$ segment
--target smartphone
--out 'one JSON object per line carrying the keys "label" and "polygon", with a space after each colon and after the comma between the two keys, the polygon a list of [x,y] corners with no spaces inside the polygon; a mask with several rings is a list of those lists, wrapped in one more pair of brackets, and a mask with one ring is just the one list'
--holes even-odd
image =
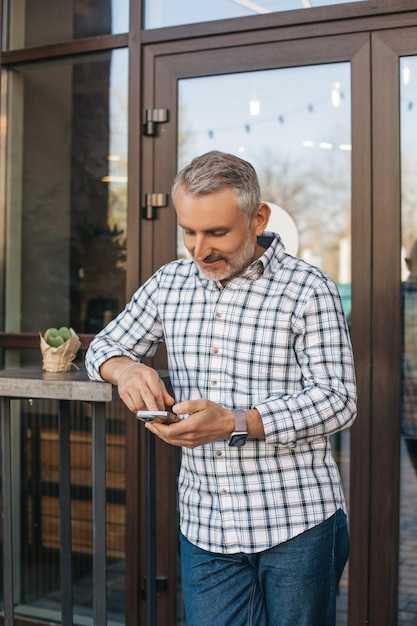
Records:
{"label": "smartphone", "polygon": [[146,422],[153,421],[158,421],[165,424],[169,424],[180,421],[179,417],[173,413],[169,411],[161,411],[152,410],[148,411],[138,411],[135,416],[142,421]]}

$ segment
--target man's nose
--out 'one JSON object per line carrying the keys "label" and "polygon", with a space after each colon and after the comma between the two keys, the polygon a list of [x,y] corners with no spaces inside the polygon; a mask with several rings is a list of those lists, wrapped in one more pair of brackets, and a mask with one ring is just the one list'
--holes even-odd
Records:
{"label": "man's nose", "polygon": [[195,244],[193,253],[193,257],[197,260],[202,260],[209,255],[211,251],[208,245],[207,239],[203,236],[199,237],[197,236],[195,240]]}

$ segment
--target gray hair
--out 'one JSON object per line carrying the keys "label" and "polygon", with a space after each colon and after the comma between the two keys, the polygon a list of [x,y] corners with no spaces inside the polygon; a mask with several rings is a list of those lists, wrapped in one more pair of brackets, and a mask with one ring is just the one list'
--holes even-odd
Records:
{"label": "gray hair", "polygon": [[259,181],[255,170],[250,163],[234,155],[217,151],[212,151],[192,159],[190,164],[182,169],[175,178],[171,190],[171,195],[173,202],[179,187],[183,186],[186,194],[192,197],[197,197],[231,188],[235,196],[237,207],[248,220],[253,216],[261,201]]}

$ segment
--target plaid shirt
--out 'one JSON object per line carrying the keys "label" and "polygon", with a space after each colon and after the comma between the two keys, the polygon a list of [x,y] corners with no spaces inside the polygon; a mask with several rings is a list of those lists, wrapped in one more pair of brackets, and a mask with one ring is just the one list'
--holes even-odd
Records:
{"label": "plaid shirt", "polygon": [[124,311],[93,339],[85,361],[91,378],[100,380],[99,367],[108,358],[122,354],[135,359],[153,355],[159,342],[166,342],[169,371],[176,400],[207,398],[229,409],[258,409],[264,424],[265,440],[249,439],[242,448],[229,447],[227,441],[221,440],[192,449],[183,449],[179,482],[181,531],[193,543],[206,550],[223,553],[258,552],[285,541],[324,521],[345,504],[339,472],[331,453],[329,436],[351,425],[356,415],[356,395],[354,366],[349,336],[337,289],[332,280],[319,269],[287,254],[278,236],[266,232],[259,242],[268,249],[243,274],[229,281],[225,287],[202,276],[193,260],[177,260],[161,268],[136,292]]}

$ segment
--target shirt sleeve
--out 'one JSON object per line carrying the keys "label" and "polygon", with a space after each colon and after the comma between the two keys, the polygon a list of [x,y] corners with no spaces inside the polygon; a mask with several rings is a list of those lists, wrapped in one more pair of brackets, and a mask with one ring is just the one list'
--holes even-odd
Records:
{"label": "shirt sleeve", "polygon": [[102,330],[98,333],[90,344],[86,354],[85,361],[87,372],[90,378],[99,381],[103,380],[99,372],[100,366],[107,360],[116,356],[126,356],[139,362],[144,357],[152,356],[155,352],[159,343],[163,341],[163,328],[159,317],[157,297],[158,289],[158,279],[156,274],[139,288],[123,311]]}
{"label": "shirt sleeve", "polygon": [[293,325],[293,348],[301,373],[301,382],[299,390],[287,393],[283,390],[255,406],[262,418],[265,432],[266,442],[273,445],[295,447],[298,442],[309,442],[329,436],[351,425],[356,417],[356,385],[353,356],[348,328],[337,289],[332,281],[323,281],[315,288],[307,299]]}

